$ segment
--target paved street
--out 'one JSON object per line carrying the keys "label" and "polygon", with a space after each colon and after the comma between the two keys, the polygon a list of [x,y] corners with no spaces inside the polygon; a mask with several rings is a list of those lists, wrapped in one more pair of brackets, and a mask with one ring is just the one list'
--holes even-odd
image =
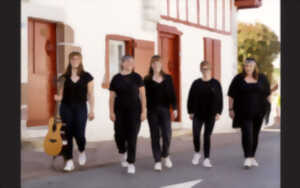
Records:
{"label": "paved street", "polygon": [[[59,171],[48,173],[41,171],[40,175],[26,175],[30,172],[23,169],[22,187],[25,188],[89,188],[115,188],[119,187],[142,188],[158,188],[162,187],[169,188],[186,188],[190,187],[209,188],[280,188],[280,132],[276,129],[268,129],[268,131],[263,131],[260,136],[260,143],[257,154],[257,159],[261,166],[246,170],[242,168],[243,160],[239,133],[221,134],[217,134],[213,135],[211,157],[214,167],[211,169],[206,169],[201,166],[194,166],[191,164],[192,152],[192,140],[191,135],[186,135],[174,138],[172,142],[172,159],[175,166],[171,169],[165,169],[161,172],[157,172],[153,171],[153,161],[150,150],[150,144],[148,139],[141,139],[138,149],[138,158],[136,164],[136,175],[127,175],[126,169],[122,169],[116,160],[116,156],[110,162],[99,164],[90,164],[83,168],[70,173],[64,173]],[[106,142],[106,149],[109,149],[115,146]],[[34,161],[29,164],[25,164],[26,169],[29,165],[33,165]],[[92,150],[88,153],[92,158]],[[108,155],[104,151],[102,155]],[[44,166],[39,168],[46,168]]]}

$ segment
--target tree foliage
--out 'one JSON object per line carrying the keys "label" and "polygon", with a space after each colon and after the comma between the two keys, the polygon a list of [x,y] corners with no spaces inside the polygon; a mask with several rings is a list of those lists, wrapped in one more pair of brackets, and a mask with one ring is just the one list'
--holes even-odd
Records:
{"label": "tree foliage", "polygon": [[260,23],[252,24],[243,23],[239,23],[238,28],[238,57],[239,71],[243,70],[242,69],[242,64],[247,57],[255,57],[258,67],[261,72],[266,74],[270,81],[272,81],[273,66],[272,62],[276,59],[280,51],[280,43],[276,34],[265,25]]}

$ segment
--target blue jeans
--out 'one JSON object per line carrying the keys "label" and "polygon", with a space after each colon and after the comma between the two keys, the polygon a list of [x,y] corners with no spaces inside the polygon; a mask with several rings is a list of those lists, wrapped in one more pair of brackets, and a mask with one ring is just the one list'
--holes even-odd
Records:
{"label": "blue jeans", "polygon": [[72,159],[73,157],[73,137],[74,137],[78,146],[79,151],[81,152],[85,150],[86,140],[85,135],[85,131],[88,114],[87,113],[87,105],[86,103],[80,104],[66,104],[62,103],[60,107],[60,115],[63,122],[66,123],[66,138],[68,143],[67,144],[65,152],[65,159]]}

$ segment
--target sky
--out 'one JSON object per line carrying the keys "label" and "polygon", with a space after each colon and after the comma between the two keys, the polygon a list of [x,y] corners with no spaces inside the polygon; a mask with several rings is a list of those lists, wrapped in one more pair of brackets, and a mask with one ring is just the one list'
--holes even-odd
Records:
{"label": "sky", "polygon": [[[238,12],[238,21],[241,22],[253,23],[258,22],[262,23],[266,25],[278,35],[280,41],[280,0],[262,0],[262,5],[260,8],[244,9],[240,9]],[[278,55],[278,57],[273,63],[275,67],[279,67],[280,65],[280,55]]]}

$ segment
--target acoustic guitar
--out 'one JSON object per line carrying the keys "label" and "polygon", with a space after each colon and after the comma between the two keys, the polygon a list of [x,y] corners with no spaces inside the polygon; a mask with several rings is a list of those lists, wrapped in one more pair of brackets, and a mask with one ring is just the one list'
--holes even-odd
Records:
{"label": "acoustic guitar", "polygon": [[[56,108],[54,117],[51,117],[49,121],[48,130],[47,134],[44,140],[44,150],[46,154],[56,157],[56,156],[63,155],[63,149],[66,144],[67,144],[65,136],[65,123],[63,123],[59,115],[59,106],[60,102],[56,101]],[[63,85],[65,80],[64,78],[60,78],[57,82],[57,93],[58,93],[60,87],[61,89]]]}

